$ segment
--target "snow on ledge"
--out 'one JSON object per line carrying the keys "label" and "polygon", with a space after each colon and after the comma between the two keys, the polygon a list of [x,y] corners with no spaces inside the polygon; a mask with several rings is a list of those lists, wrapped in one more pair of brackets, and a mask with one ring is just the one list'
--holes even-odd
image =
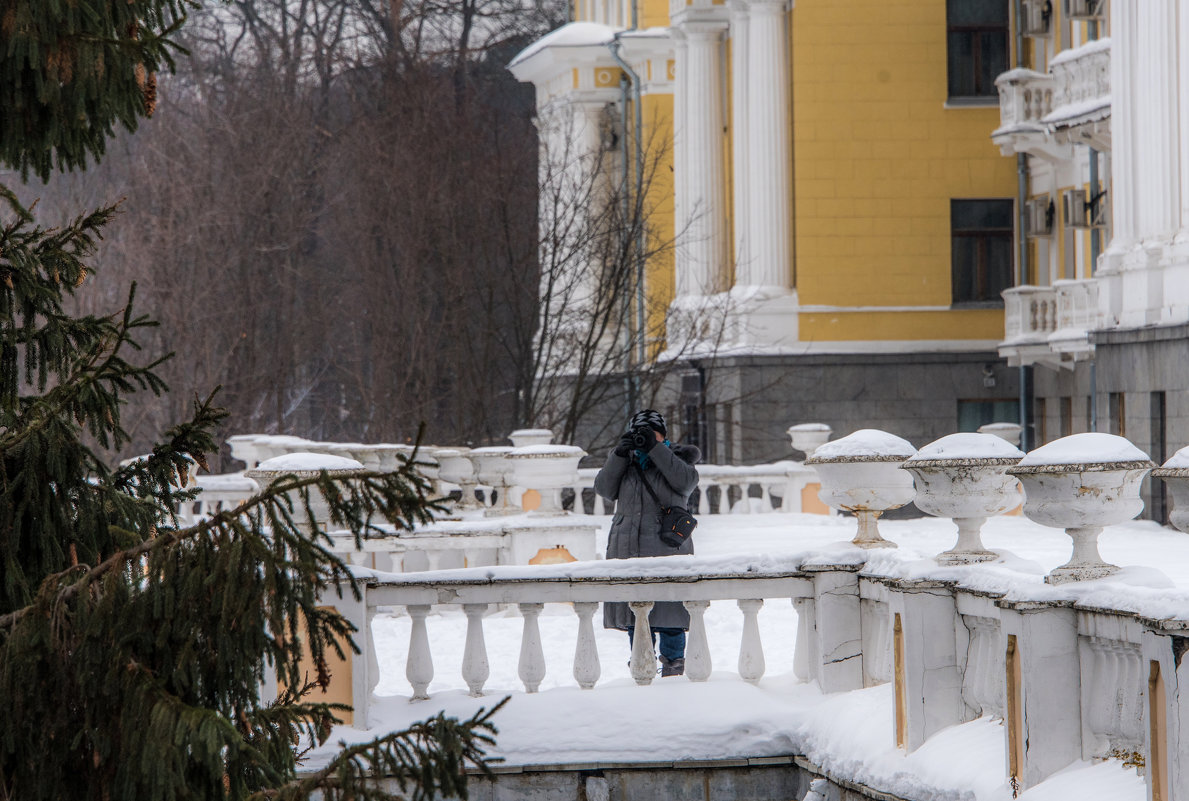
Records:
{"label": "snow on ledge", "polygon": [[524,49],[510,62],[509,67],[522,63],[543,50],[553,46],[572,47],[608,44],[620,29],[592,22],[571,22],[551,32]]}
{"label": "snow on ledge", "polygon": [[297,452],[273,457],[262,462],[252,472],[303,472],[327,470],[364,470],[364,465],[358,461],[350,458],[323,453]]}

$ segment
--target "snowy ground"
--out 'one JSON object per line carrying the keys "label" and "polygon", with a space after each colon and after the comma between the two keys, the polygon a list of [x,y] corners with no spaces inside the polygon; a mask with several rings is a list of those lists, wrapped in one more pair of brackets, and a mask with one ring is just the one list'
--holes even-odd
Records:
{"label": "snowy ground", "polygon": [[[814,684],[799,683],[792,674],[797,617],[789,601],[768,601],[759,615],[767,672],[757,687],[743,682],[735,671],[743,617],[733,602],[715,602],[707,613],[706,624],[715,670],[709,682],[697,685],[684,679],[664,679],[640,688],[629,678],[627,637],[621,632],[597,630],[602,676],[594,691],[581,691],[570,674],[577,631],[576,616],[565,605],[550,605],[539,620],[548,670],[539,694],[525,695],[516,674],[522,621],[515,611],[495,613],[484,624],[491,673],[484,699],[469,698],[460,670],[466,627],[460,612],[431,616],[428,625],[436,673],[429,700],[410,704],[411,689],[403,674],[410,619],[395,615],[377,615],[374,628],[381,675],[370,717],[388,731],[443,711],[463,717],[509,694],[513,698],[497,718],[500,732],[495,753],[513,765],[604,762],[646,762],[800,754],[831,772],[912,799],[1008,800],[1013,796],[1004,779],[1004,740],[1001,721],[983,719],[947,729],[907,757],[893,746],[891,688],[884,686],[824,697]],[[1189,536],[1144,521],[1108,528],[1099,542],[1105,560],[1134,568],[1096,592],[1126,598],[1135,593],[1147,605],[1177,611],[1189,596]],[[835,517],[769,514],[704,517],[695,538],[699,557],[801,552],[850,538],[854,521]],[[1042,575],[1068,559],[1071,541],[1064,533],[1009,516],[990,520],[982,532],[987,547],[1010,553],[997,572],[1043,593]],[[1096,765],[1079,763],[1019,796],[1027,801],[1090,799],[1141,801],[1146,795],[1142,779],[1113,761]],[[949,521],[927,519],[882,523],[881,533],[901,546],[894,559],[903,572],[936,570],[927,558],[953,545],[954,528]],[[353,741],[374,735],[342,727],[338,736]]]}

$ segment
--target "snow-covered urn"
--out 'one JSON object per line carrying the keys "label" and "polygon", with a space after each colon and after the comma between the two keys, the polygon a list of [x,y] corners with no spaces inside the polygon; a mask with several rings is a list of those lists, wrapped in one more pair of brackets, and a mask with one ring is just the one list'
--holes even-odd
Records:
{"label": "snow-covered urn", "polygon": [[488,509],[488,514],[500,514],[508,512],[508,491],[511,479],[512,463],[506,458],[513,448],[502,446],[474,448],[470,454],[479,482],[490,487],[498,494],[500,501],[500,509]]}
{"label": "snow-covered urn", "polygon": [[795,425],[789,427],[786,432],[789,437],[793,449],[804,452],[807,457],[812,455],[816,449],[827,442],[832,432],[832,427],[822,423],[804,423]]}
{"label": "snow-covered urn", "polygon": [[958,538],[955,547],[935,557],[943,565],[967,564],[993,560],[999,555],[984,548],[979,531],[987,518],[1007,512],[1020,504],[1021,499],[1016,478],[1004,472],[1023,458],[1024,453],[999,436],[986,433],[959,433],[946,436],[923,447],[901,466],[913,475],[916,490],[915,505],[929,515],[951,518],[958,528]]}
{"label": "snow-covered urn", "polygon": [[896,547],[895,543],[883,539],[878,532],[877,519],[883,512],[901,507],[913,500],[914,492],[912,475],[900,469],[901,464],[916,453],[916,449],[906,440],[881,430],[864,429],[818,447],[806,464],[814,466],[821,480],[820,500],[833,508],[854,513],[859,526],[853,543],[862,548]]}
{"label": "snow-covered urn", "polygon": [[1169,515],[1170,523],[1180,531],[1189,533],[1189,446],[1178,451],[1160,467],[1152,471],[1151,475],[1164,481],[1170,490],[1173,501],[1173,507]]}
{"label": "snow-covered urn", "polygon": [[[324,470],[331,478],[346,478],[355,476],[364,471],[364,466],[357,460],[324,453],[296,452],[273,457],[260,463],[256,468],[246,471],[244,475],[254,480],[263,489],[280,477],[290,475],[300,479],[317,477]],[[319,530],[324,530],[329,522],[329,509],[321,493],[311,486],[309,496],[315,524]],[[308,529],[308,523],[300,506],[300,499],[298,493],[292,493],[295,514],[294,519],[300,528]]]}
{"label": "snow-covered urn", "polygon": [[1100,578],[1116,572],[1119,568],[1104,562],[1099,554],[1097,540],[1104,526],[1125,522],[1137,516],[1144,507],[1139,493],[1141,481],[1154,464],[1144,452],[1122,437],[1100,433],[1082,433],[1061,438],[1031,452],[1007,472],[1019,478],[1025,490],[1024,514],[1033,521],[1047,526],[1063,528],[1073,541],[1073,555],[1068,563],[1053,570],[1044,580],[1051,584]]}
{"label": "snow-covered urn", "polygon": [[1003,439],[1017,448],[1020,444],[1022,428],[1019,424],[1007,422],[999,422],[982,425],[977,429],[978,433],[989,434],[994,435]]}
{"label": "snow-covered urn", "polygon": [[580,461],[587,453],[577,446],[544,444],[513,448],[506,457],[512,464],[512,475],[514,483],[523,490],[535,490],[539,492],[541,500],[536,513],[544,515],[562,515],[561,490],[578,482],[577,468]]}
{"label": "snow-covered urn", "polygon": [[460,510],[470,510],[479,507],[475,495],[477,481],[473,464],[469,457],[470,449],[466,448],[443,448],[435,451],[435,456],[440,466],[439,471],[439,479],[458,485],[461,491],[461,497],[456,507]]}
{"label": "snow-covered urn", "polygon": [[230,449],[232,457],[245,463],[247,469],[253,469],[265,457],[261,455],[263,451],[258,445],[257,441],[260,435],[236,435],[228,437],[226,441]]}
{"label": "snow-covered urn", "polygon": [[552,443],[553,433],[550,429],[521,429],[512,432],[508,438],[513,444],[514,448],[526,447],[536,445],[547,445]]}

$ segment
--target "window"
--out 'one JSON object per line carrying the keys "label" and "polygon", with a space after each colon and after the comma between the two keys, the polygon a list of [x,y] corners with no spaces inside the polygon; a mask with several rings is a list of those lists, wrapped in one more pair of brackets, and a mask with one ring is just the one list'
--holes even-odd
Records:
{"label": "window", "polygon": [[952,265],[952,299],[954,304],[973,303],[987,303],[1002,304],[1001,292],[1011,286],[1012,275],[1013,217],[1013,200],[951,200]]}
{"label": "window", "polygon": [[996,77],[1008,70],[1009,9],[1007,0],[947,0],[948,95],[951,99],[990,98],[997,97]]}
{"label": "window", "polygon": [[1015,423],[1019,421],[1019,403],[1017,399],[973,399],[969,400],[959,399],[957,403],[958,426],[956,430],[960,432],[974,432],[980,427],[987,424],[1005,422]]}

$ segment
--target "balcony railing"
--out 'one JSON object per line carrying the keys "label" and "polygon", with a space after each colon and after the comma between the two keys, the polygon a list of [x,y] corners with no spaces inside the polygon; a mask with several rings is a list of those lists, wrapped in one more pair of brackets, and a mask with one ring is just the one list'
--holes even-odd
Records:
{"label": "balcony railing", "polygon": [[1069,159],[1073,154],[1071,144],[1087,144],[1104,151],[1110,149],[1110,39],[1100,39],[1062,52],[1052,60],[1048,75],[1020,67],[1001,74],[995,82],[999,89],[1001,118],[1000,125],[991,135],[1004,154],[1028,153],[1055,160]]}
{"label": "balcony railing", "polygon": [[1099,325],[1098,298],[1099,282],[1095,279],[1057,281],[1051,287],[1021,286],[1004,291],[1005,313],[1005,336],[999,347],[1000,353],[1014,366],[1037,363],[1066,366],[1094,352],[1088,333]]}
{"label": "balcony railing", "polygon": [[1091,145],[1100,150],[1110,150],[1110,132],[1109,125],[1111,94],[1110,83],[1110,39],[1099,39],[1060,53],[1051,62],[1050,69],[1055,85],[1052,107],[1042,121],[1057,141]]}

